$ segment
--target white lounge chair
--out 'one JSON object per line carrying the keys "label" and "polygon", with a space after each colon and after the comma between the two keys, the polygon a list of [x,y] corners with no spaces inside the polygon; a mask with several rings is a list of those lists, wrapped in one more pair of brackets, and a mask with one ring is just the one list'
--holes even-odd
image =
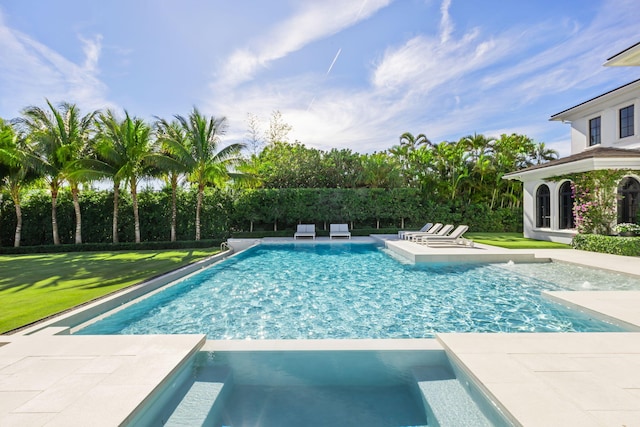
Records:
{"label": "white lounge chair", "polygon": [[427,230],[423,232],[424,231],[414,231],[406,232],[403,237],[403,239],[408,240],[412,240],[413,236],[421,235],[426,234],[433,234],[437,232],[443,227],[443,223],[435,223]]}
{"label": "white lounge chair", "polygon": [[348,224],[330,224],[330,231],[329,236],[331,240],[335,237],[346,237],[350,239],[351,237],[351,233],[350,233],[348,228]]}
{"label": "white lounge chair", "polygon": [[315,224],[300,224],[298,225],[297,226],[297,230],[294,235],[294,239],[297,239],[299,237],[310,237],[315,240],[316,235],[315,228]]}
{"label": "white lounge chair", "polygon": [[443,226],[441,223],[436,223],[433,227],[426,232],[422,233],[413,233],[408,236],[408,240],[417,241],[421,236],[442,235],[446,235],[454,228],[453,225],[449,224]]}
{"label": "white lounge chair", "polygon": [[419,232],[426,232],[431,228],[433,224],[431,223],[427,223],[419,230],[402,230],[398,231],[398,238],[401,239],[406,239],[405,235],[407,234]]}
{"label": "white lounge chair", "polygon": [[447,235],[443,236],[422,236],[418,242],[418,243],[425,244],[428,246],[446,246],[463,245],[473,247],[474,245],[473,241],[462,237],[469,227],[466,225],[459,225],[454,231]]}

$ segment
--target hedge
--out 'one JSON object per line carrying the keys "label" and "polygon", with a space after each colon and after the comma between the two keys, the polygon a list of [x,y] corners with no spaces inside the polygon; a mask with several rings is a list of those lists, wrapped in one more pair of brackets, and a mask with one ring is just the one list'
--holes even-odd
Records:
{"label": "hedge", "polygon": [[578,234],[573,238],[572,245],[575,249],[609,254],[631,256],[640,256],[640,237],[624,237],[589,234]]}
{"label": "hedge", "polygon": [[[482,204],[472,204],[462,200],[438,202],[416,189],[411,188],[393,189],[270,189],[231,191],[207,188],[205,192],[201,214],[201,234],[205,239],[223,240],[233,234],[258,232],[264,235],[269,232],[285,231],[284,235],[291,235],[297,223],[315,223],[319,231],[326,230],[329,223],[348,223],[354,235],[382,233],[384,229],[403,229],[420,228],[426,221],[469,225],[471,231],[496,232],[522,232],[522,211],[518,209],[492,209]],[[112,242],[113,193],[109,191],[84,190],[80,194],[83,243],[107,244]],[[24,193],[22,202],[23,222],[21,246],[52,246],[50,194],[45,190],[33,190]],[[139,192],[139,203],[141,238],[142,242],[162,242],[170,239],[171,195],[169,190],[155,191],[147,189]],[[180,189],[177,195],[177,240],[191,241],[195,235],[195,214],[196,194],[194,190]],[[74,242],[75,219],[69,191],[61,191],[58,200],[58,224],[61,243],[67,245]],[[12,247],[16,222],[14,205],[6,194],[0,200],[0,247]],[[130,195],[123,190],[119,203],[119,242],[134,242],[133,210]]]}
{"label": "hedge", "polygon": [[23,254],[46,253],[81,252],[104,251],[122,251],[184,249],[211,248],[218,248],[224,240],[218,239],[208,239],[197,241],[177,241],[173,242],[167,241],[134,243],[120,243],[116,244],[110,243],[95,243],[73,244],[49,245],[10,247],[0,247],[0,254]]}

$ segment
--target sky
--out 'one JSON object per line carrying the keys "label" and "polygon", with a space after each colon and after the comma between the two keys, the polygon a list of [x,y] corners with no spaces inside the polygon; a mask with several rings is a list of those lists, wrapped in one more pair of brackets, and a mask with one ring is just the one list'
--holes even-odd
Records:
{"label": "sky", "polygon": [[476,133],[494,137],[504,133],[523,133],[567,156],[570,150],[570,125],[549,121],[549,116],[639,78],[639,68],[601,66],[607,58],[640,41],[640,3],[636,0],[249,0],[220,1],[186,0],[0,0],[0,118],[16,118],[26,106],[65,102],[77,103],[82,112],[109,108],[150,120],[188,114],[195,107],[207,115],[228,118],[223,143],[240,142],[248,140],[248,113],[258,117],[262,132],[267,130],[270,116],[277,110],[292,128],[288,138],[322,150],[347,148],[364,154],[387,149],[398,143],[402,133],[425,134],[434,144]]}

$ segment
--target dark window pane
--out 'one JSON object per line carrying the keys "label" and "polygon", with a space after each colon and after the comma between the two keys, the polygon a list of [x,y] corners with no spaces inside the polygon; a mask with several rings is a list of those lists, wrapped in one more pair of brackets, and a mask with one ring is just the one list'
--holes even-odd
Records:
{"label": "dark window pane", "polygon": [[622,138],[634,135],[634,105],[633,105],[620,109],[620,138]]}
{"label": "dark window pane", "polygon": [[559,229],[570,229],[575,228],[573,208],[574,199],[571,182],[567,181],[560,186],[559,197]]}
{"label": "dark window pane", "polygon": [[538,189],[536,193],[537,211],[536,227],[541,228],[550,228],[550,191],[547,185],[543,184]]}
{"label": "dark window pane", "polygon": [[591,146],[596,145],[601,143],[601,117],[596,117],[596,118],[589,120],[589,145]]}

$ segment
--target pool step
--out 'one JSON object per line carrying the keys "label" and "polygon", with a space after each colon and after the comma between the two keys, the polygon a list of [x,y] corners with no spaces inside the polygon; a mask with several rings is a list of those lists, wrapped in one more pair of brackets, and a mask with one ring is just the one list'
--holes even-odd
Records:
{"label": "pool step", "polygon": [[230,370],[226,367],[210,367],[198,371],[196,377],[182,398],[180,402],[164,425],[170,427],[187,427],[205,425],[211,424],[212,420],[216,418],[224,402],[221,402],[225,389],[225,384],[229,382],[230,376]]}
{"label": "pool step", "polygon": [[449,369],[442,367],[420,367],[412,369],[427,412],[428,425],[435,427],[492,427],[493,425],[486,417],[464,388]]}

